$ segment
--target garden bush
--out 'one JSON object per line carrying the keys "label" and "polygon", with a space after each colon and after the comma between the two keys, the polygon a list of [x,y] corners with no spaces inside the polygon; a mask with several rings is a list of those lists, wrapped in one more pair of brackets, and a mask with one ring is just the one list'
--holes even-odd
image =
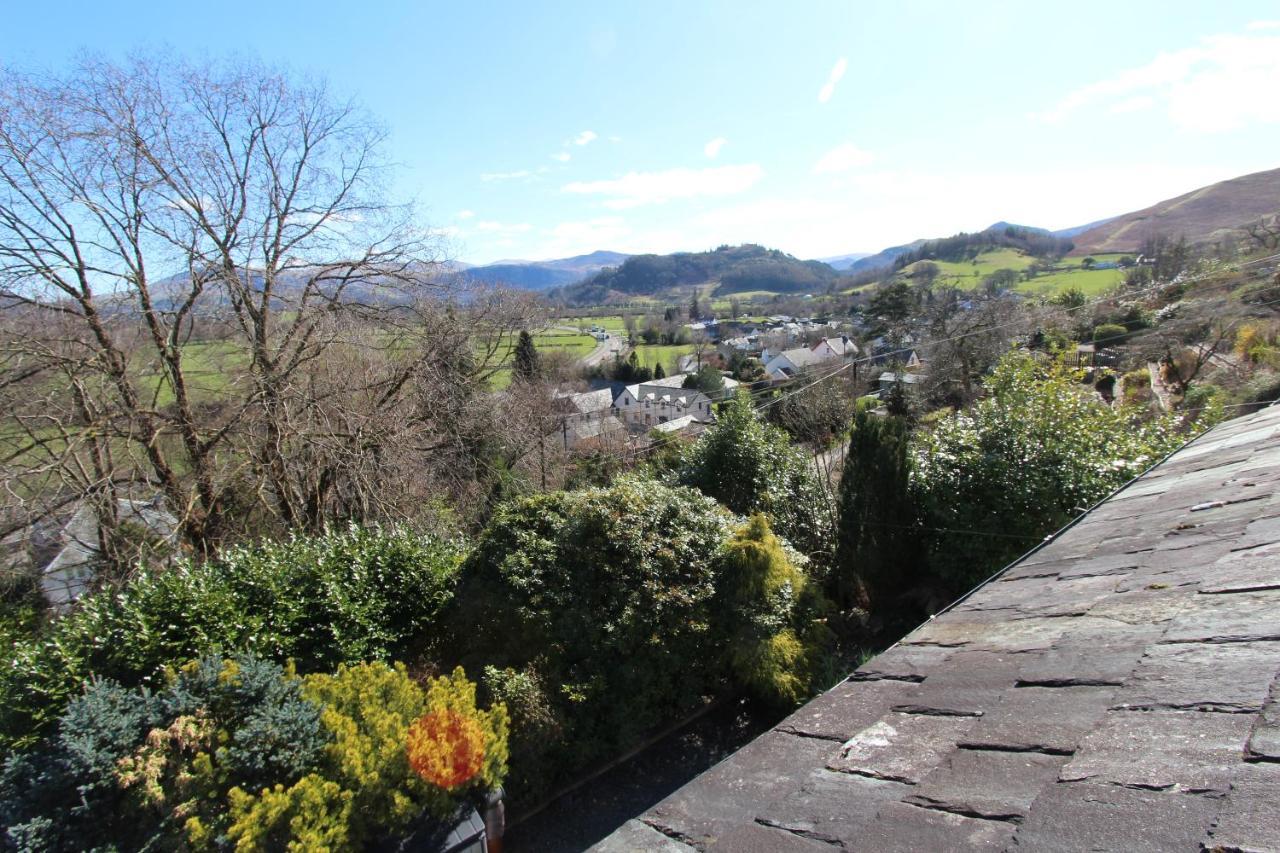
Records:
{"label": "garden bush", "polygon": [[[543,793],[574,770],[613,755],[638,742],[642,735],[694,708],[726,682],[717,664],[714,603],[721,550],[733,529],[734,517],[691,489],[669,487],[634,477],[623,477],[613,487],[539,495],[510,503],[498,510],[463,567],[449,625],[454,656],[472,670],[484,666],[513,671],[489,678],[496,690],[519,692],[526,700],[513,705],[515,730],[522,731],[528,722],[520,711],[551,715],[560,737],[540,779],[523,776],[525,754],[518,748],[513,757],[516,796]],[[514,673],[526,673],[521,684]]]}
{"label": "garden bush", "polygon": [[1103,346],[1115,346],[1121,344],[1130,332],[1124,325],[1109,323],[1105,323],[1097,326],[1093,329],[1092,340],[1096,343]]}
{"label": "garden bush", "polygon": [[1077,373],[1058,363],[1042,368],[1026,355],[1013,353],[1003,359],[987,382],[991,396],[915,439],[912,490],[921,509],[930,570],[955,593],[982,579],[1075,515],[1146,468],[1212,420],[1205,416],[1186,424],[1178,414],[1151,416],[1132,408],[1112,409],[1079,387]]}
{"label": "garden bush", "polygon": [[125,585],[85,597],[70,614],[52,621],[46,630],[16,641],[0,672],[0,748],[31,743],[45,733],[91,674],[127,685],[162,685],[164,668],[213,651],[247,651],[278,661],[293,659],[302,671],[327,671],[342,663],[406,658],[417,652],[451,595],[462,551],[457,544],[404,531],[350,528],[321,535],[232,549],[207,563],[187,562],[171,568],[141,569]]}
{"label": "garden bush", "polygon": [[816,584],[811,582],[799,565],[800,559],[771,531],[767,519],[758,513],[734,533],[721,558],[720,605],[716,612],[729,623],[725,628],[728,668],[737,682],[759,699],[776,706],[793,705],[814,692],[816,674],[824,670],[822,659],[835,640],[825,621],[831,608]]}
{"label": "garden bush", "polygon": [[737,396],[720,407],[717,423],[684,453],[675,478],[682,485],[694,487],[739,515],[763,512],[780,535],[807,556],[817,561],[819,570],[824,568],[830,552],[832,519],[828,502],[815,474],[814,463],[805,451],[792,445],[786,431],[761,420],[747,394],[740,390]]}
{"label": "garden bush", "polygon": [[171,673],[168,687],[156,693],[99,680],[71,702],[59,722],[57,734],[36,750],[10,756],[0,777],[0,814],[10,845],[20,850],[304,850],[359,851],[372,842],[400,835],[416,821],[451,817],[461,799],[499,786],[506,769],[506,712],[500,705],[483,712],[475,704],[475,687],[461,671],[430,681],[425,690],[409,678],[403,666],[363,664],[301,679],[291,669],[245,654],[226,660],[211,655]]}

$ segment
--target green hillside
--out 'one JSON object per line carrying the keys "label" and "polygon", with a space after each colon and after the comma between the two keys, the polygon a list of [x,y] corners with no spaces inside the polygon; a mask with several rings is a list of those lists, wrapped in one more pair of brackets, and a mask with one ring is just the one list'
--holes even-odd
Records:
{"label": "green hillside", "polygon": [[[1098,295],[1121,283],[1125,272],[1120,269],[1092,269],[1085,266],[1084,258],[1069,257],[1058,260],[1043,260],[1011,248],[997,248],[984,251],[968,261],[915,261],[901,268],[894,277],[901,280],[914,281],[920,278],[925,264],[935,264],[939,270],[935,285],[952,286],[967,290],[977,289],[991,276],[1002,270],[1011,270],[1019,275],[1011,290],[1029,295],[1052,296],[1075,287],[1088,296]],[[1096,264],[1118,263],[1124,255],[1116,253],[1091,255]],[[875,285],[864,285],[845,292],[872,289]],[[1034,265],[1038,268],[1032,275],[1028,272]]]}
{"label": "green hillside", "polygon": [[803,261],[783,252],[751,244],[739,246],[723,246],[708,252],[632,256],[619,267],[605,269],[585,281],[551,291],[549,297],[570,306],[597,305],[621,302],[635,302],[639,298],[661,297],[675,299],[691,295],[695,289],[721,297],[739,293],[781,293],[798,294],[824,292],[837,284],[842,275],[826,264],[816,261]]}

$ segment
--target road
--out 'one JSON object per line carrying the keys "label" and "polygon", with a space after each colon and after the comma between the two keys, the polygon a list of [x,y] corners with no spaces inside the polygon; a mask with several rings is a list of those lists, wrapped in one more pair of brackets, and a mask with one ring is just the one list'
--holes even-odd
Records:
{"label": "road", "polygon": [[589,354],[583,358],[582,363],[587,367],[592,367],[600,365],[607,359],[611,359],[616,355],[620,355],[624,348],[623,336],[611,334],[606,340],[598,342],[597,347]]}

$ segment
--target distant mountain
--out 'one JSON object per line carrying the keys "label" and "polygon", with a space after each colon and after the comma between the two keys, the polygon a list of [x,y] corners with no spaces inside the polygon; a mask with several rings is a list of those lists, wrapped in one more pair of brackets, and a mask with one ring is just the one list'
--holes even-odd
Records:
{"label": "distant mountain", "polygon": [[830,266],[838,271],[842,271],[850,269],[854,263],[862,259],[869,257],[871,253],[852,253],[850,254],[820,258],[817,260]]}
{"label": "distant mountain", "polygon": [[850,273],[866,272],[874,270],[891,268],[899,256],[912,252],[927,242],[927,240],[922,239],[906,244],[890,247],[879,252],[856,261],[847,268]]}
{"label": "distant mountain", "polygon": [[1134,212],[1115,217],[1079,233],[1074,239],[1076,246],[1074,255],[1139,251],[1144,239],[1161,233],[1173,238],[1184,237],[1192,244],[1215,241],[1262,217],[1280,213],[1280,168],[1242,176],[1213,184]]}
{"label": "distant mountain", "polygon": [[782,252],[751,244],[739,246],[723,246],[713,251],[664,255],[639,255],[628,258],[621,266],[602,270],[587,280],[551,291],[549,297],[570,305],[603,304],[628,300],[640,296],[687,294],[694,285],[713,284],[716,297],[755,291],[781,293],[802,293],[823,292],[840,277],[840,273],[821,261],[803,261]]}
{"label": "distant mountain", "polygon": [[1113,221],[1114,217],[1105,219],[1097,220],[1086,224],[1058,230],[1051,232],[1053,236],[1067,238],[1073,238],[1087,231]]}
{"label": "distant mountain", "polygon": [[567,258],[544,261],[507,260],[483,266],[467,266],[457,274],[468,281],[503,285],[524,289],[541,291],[580,281],[597,273],[603,269],[621,264],[630,256],[622,253],[607,251],[596,251],[589,254]]}

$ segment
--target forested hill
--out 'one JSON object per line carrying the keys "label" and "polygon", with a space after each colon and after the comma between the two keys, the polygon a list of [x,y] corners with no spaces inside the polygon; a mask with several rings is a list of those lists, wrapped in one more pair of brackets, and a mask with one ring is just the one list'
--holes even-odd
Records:
{"label": "forested hill", "polygon": [[841,276],[830,265],[817,261],[803,261],[780,251],[752,244],[738,246],[722,246],[711,252],[637,255],[629,258],[620,266],[603,270],[585,281],[550,291],[549,297],[569,305],[598,304],[621,301],[640,296],[652,296],[706,284],[713,284],[717,295],[758,291],[785,293],[823,292]]}
{"label": "forested hill", "polygon": [[915,248],[897,255],[893,261],[894,268],[899,269],[921,260],[940,260],[954,262],[968,261],[991,249],[1009,248],[1037,257],[1059,257],[1071,251],[1074,246],[1070,239],[1057,237],[1042,229],[1000,223],[978,233],[961,233],[950,237],[923,242]]}

